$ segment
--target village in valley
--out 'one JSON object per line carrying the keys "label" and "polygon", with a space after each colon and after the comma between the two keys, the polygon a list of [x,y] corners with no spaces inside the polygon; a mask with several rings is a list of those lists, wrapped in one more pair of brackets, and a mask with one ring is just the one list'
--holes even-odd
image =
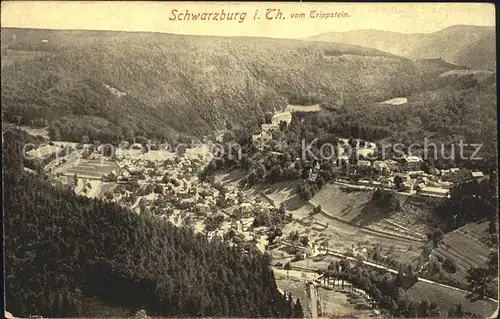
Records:
{"label": "village in valley", "polygon": [[[2,153],[5,317],[48,318],[370,318],[497,318],[499,309],[498,133],[495,9],[487,4],[366,5],[303,3],[299,6],[232,3],[199,5],[186,3],[149,5],[71,2],[39,5],[34,2],[2,4]],[[129,11],[124,24],[112,18]],[[194,19],[164,19],[176,15]],[[317,20],[307,12],[321,12]]]}
{"label": "village in valley", "polygon": [[[375,152],[375,143],[349,138],[341,138],[337,150],[339,155],[332,161],[336,177],[324,185],[320,191],[305,198],[292,187],[296,182],[283,182],[267,186],[247,187],[242,181],[247,173],[242,169],[218,171],[200,179],[200,174],[210,166],[214,157],[212,143],[207,142],[165,151],[159,144],[149,148],[137,143],[122,142],[116,150],[110,145],[61,142],[53,141],[27,154],[48,159],[45,170],[54,176],[55,182],[69,185],[77,194],[100,198],[129,208],[133,213],[170,222],[181,227],[187,227],[211,240],[216,238],[244,252],[256,249],[271,256],[280,289],[284,292],[292,292],[307,301],[310,314],[352,314],[377,316],[381,314],[368,294],[347,281],[330,281],[329,271],[358,263],[396,274],[404,267],[409,267],[411,273],[418,281],[432,260],[440,257],[428,243],[429,229],[414,222],[423,216],[417,205],[428,198],[448,198],[451,188],[458,182],[484,178],[484,173],[463,168],[438,169],[434,168],[423,170],[424,162],[420,156],[408,155],[397,161],[392,159],[367,159]],[[260,125],[262,129],[252,136],[252,143],[263,152],[272,152],[264,146],[282,126],[290,125],[294,111],[316,112],[321,108],[314,106],[290,106],[285,110],[274,114],[270,123]],[[394,213],[384,213],[371,221],[363,220],[371,202],[385,197],[389,193],[398,197]],[[306,183],[315,184],[321,173],[319,161],[313,162],[304,174]],[[346,144],[354,146],[360,158],[353,161],[347,154]],[[415,285],[441,285],[443,289],[456,289],[450,286],[425,279]],[[347,292],[332,299],[331,289]],[[400,206],[401,201],[416,209],[403,211]],[[308,159],[297,158],[295,162],[310,163]],[[459,282],[464,275],[457,274]],[[465,290],[459,298],[465,299]],[[488,251],[481,248],[485,257]],[[382,207],[372,207],[376,212]]]}

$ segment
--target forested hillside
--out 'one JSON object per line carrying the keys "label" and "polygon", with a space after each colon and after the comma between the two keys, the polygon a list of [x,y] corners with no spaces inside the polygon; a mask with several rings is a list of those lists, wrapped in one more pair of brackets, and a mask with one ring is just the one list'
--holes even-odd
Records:
{"label": "forested hillside", "polygon": [[6,309],[17,316],[26,317],[32,313],[49,317],[76,316],[84,318],[87,298],[97,298],[108,305],[126,308],[131,314],[142,308],[150,315],[184,317],[204,316],[245,317],[301,317],[302,313],[300,304],[286,299],[278,292],[268,258],[257,251],[242,253],[215,240],[208,242],[205,236],[158,220],[141,217],[117,205],[76,195],[73,191],[62,186],[53,186],[49,180],[39,175],[23,173],[22,146],[29,137],[21,131],[7,131],[3,137],[3,149],[4,197],[4,240]]}
{"label": "forested hillside", "polygon": [[[487,75],[479,74],[445,74],[437,78],[427,80],[425,91],[412,94],[408,99],[408,103],[401,105],[376,104],[359,106],[355,106],[337,113],[333,118],[333,123],[349,123],[360,128],[371,127],[386,131],[385,139],[389,142],[399,142],[408,146],[415,142],[424,145],[424,138],[428,138],[428,143],[436,143],[439,154],[444,149],[446,154],[457,151],[461,138],[465,144],[481,144],[481,154],[496,155],[497,143],[497,122],[496,77],[493,72]],[[358,129],[353,132],[355,136],[371,141],[381,139],[368,131]],[[474,148],[467,148],[465,155],[469,151]],[[451,144],[455,144],[453,150]]]}
{"label": "forested hillside", "polygon": [[39,126],[49,125],[52,137],[79,141],[84,134],[92,140],[111,141],[139,136],[156,137],[174,136],[176,132],[199,135],[210,133],[230,122],[236,125],[263,117],[266,111],[283,108],[289,103],[300,104],[317,103],[348,108],[391,98],[398,92],[417,92],[428,79],[451,69],[452,65],[441,66],[420,64],[378,50],[343,44],[262,38],[194,36],[151,33],[8,29],[2,29],[2,112],[5,120],[16,123]]}
{"label": "forested hillside", "polygon": [[307,38],[308,40],[319,41],[328,41],[359,45],[374,48],[395,54],[407,57],[420,59],[441,58],[449,62],[477,69],[482,69],[495,70],[496,66],[495,33],[495,27],[461,25],[457,25],[432,33],[420,33],[410,34],[376,30],[357,30],[345,32],[334,32],[321,34]]}

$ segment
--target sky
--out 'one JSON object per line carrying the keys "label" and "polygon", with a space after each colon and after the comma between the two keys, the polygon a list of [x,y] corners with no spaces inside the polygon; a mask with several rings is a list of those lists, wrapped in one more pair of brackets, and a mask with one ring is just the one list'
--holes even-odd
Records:
{"label": "sky", "polygon": [[[472,25],[495,26],[495,9],[493,4],[482,3],[302,3],[298,1],[286,3],[252,2],[233,3],[216,2],[212,3],[174,2],[157,2],[59,1],[2,1],[1,10],[1,27],[8,27],[131,31],[145,31],[189,34],[235,36],[258,36],[282,38],[300,38],[324,33],[365,29],[374,29],[407,33],[425,33],[434,32],[453,25]],[[222,13],[239,13],[238,18],[231,21],[193,21],[179,20],[178,14],[187,12],[193,14],[212,13],[211,18],[215,17],[214,13],[219,13],[217,18],[222,17]],[[321,14],[336,14],[340,17],[321,18]],[[292,18],[292,14],[303,13],[305,18]],[[266,9],[275,9],[267,15],[273,20],[266,19]],[[315,11],[320,17],[311,18],[311,11]],[[278,8],[281,13],[281,20],[277,14]],[[246,13],[242,21],[241,13]]]}

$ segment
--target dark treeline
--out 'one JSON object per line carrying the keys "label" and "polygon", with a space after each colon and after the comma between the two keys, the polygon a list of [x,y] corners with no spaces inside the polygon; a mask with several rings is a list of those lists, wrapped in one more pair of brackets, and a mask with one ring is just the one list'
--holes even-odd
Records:
{"label": "dark treeline", "polygon": [[61,185],[52,185],[47,176],[23,173],[24,163],[19,155],[27,133],[19,131],[9,131],[4,134],[3,145],[4,184],[5,276],[6,303],[8,311],[24,318],[34,313],[49,317],[72,316],[85,316],[83,304],[87,297],[97,297],[108,304],[127,308],[133,313],[142,308],[150,315],[163,316],[302,317],[300,303],[288,300],[278,292],[273,273],[269,266],[269,257],[256,251],[244,254],[236,248],[230,248],[218,240],[209,242],[204,235],[151,218],[141,217],[117,205],[80,196]]}

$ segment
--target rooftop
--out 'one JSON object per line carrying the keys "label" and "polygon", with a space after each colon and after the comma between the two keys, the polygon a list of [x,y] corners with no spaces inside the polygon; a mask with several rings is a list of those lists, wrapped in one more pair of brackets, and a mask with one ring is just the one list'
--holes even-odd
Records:
{"label": "rooftop", "polygon": [[292,116],[291,112],[281,112],[279,113],[275,113],[272,118],[272,123],[274,124],[278,124],[282,121],[284,121],[288,123],[290,123],[292,119]]}
{"label": "rooftop", "polygon": [[442,195],[449,193],[449,189],[445,189],[437,187],[425,187],[420,190],[423,192],[433,193],[440,194],[444,194]]}
{"label": "rooftop", "polygon": [[279,129],[279,128],[278,124],[272,123],[274,124],[262,124],[261,127],[263,131],[265,131],[273,129]]}
{"label": "rooftop", "polygon": [[405,156],[405,161],[411,163],[409,162],[417,163],[415,162],[420,162],[423,160],[420,157],[416,156],[407,156],[406,158]]}
{"label": "rooftop", "polygon": [[364,160],[360,160],[357,162],[358,166],[370,166],[371,164],[371,162],[369,161]]}
{"label": "rooftop", "polygon": [[472,173],[472,177],[482,177],[485,175],[481,172],[472,172],[471,175]]}

